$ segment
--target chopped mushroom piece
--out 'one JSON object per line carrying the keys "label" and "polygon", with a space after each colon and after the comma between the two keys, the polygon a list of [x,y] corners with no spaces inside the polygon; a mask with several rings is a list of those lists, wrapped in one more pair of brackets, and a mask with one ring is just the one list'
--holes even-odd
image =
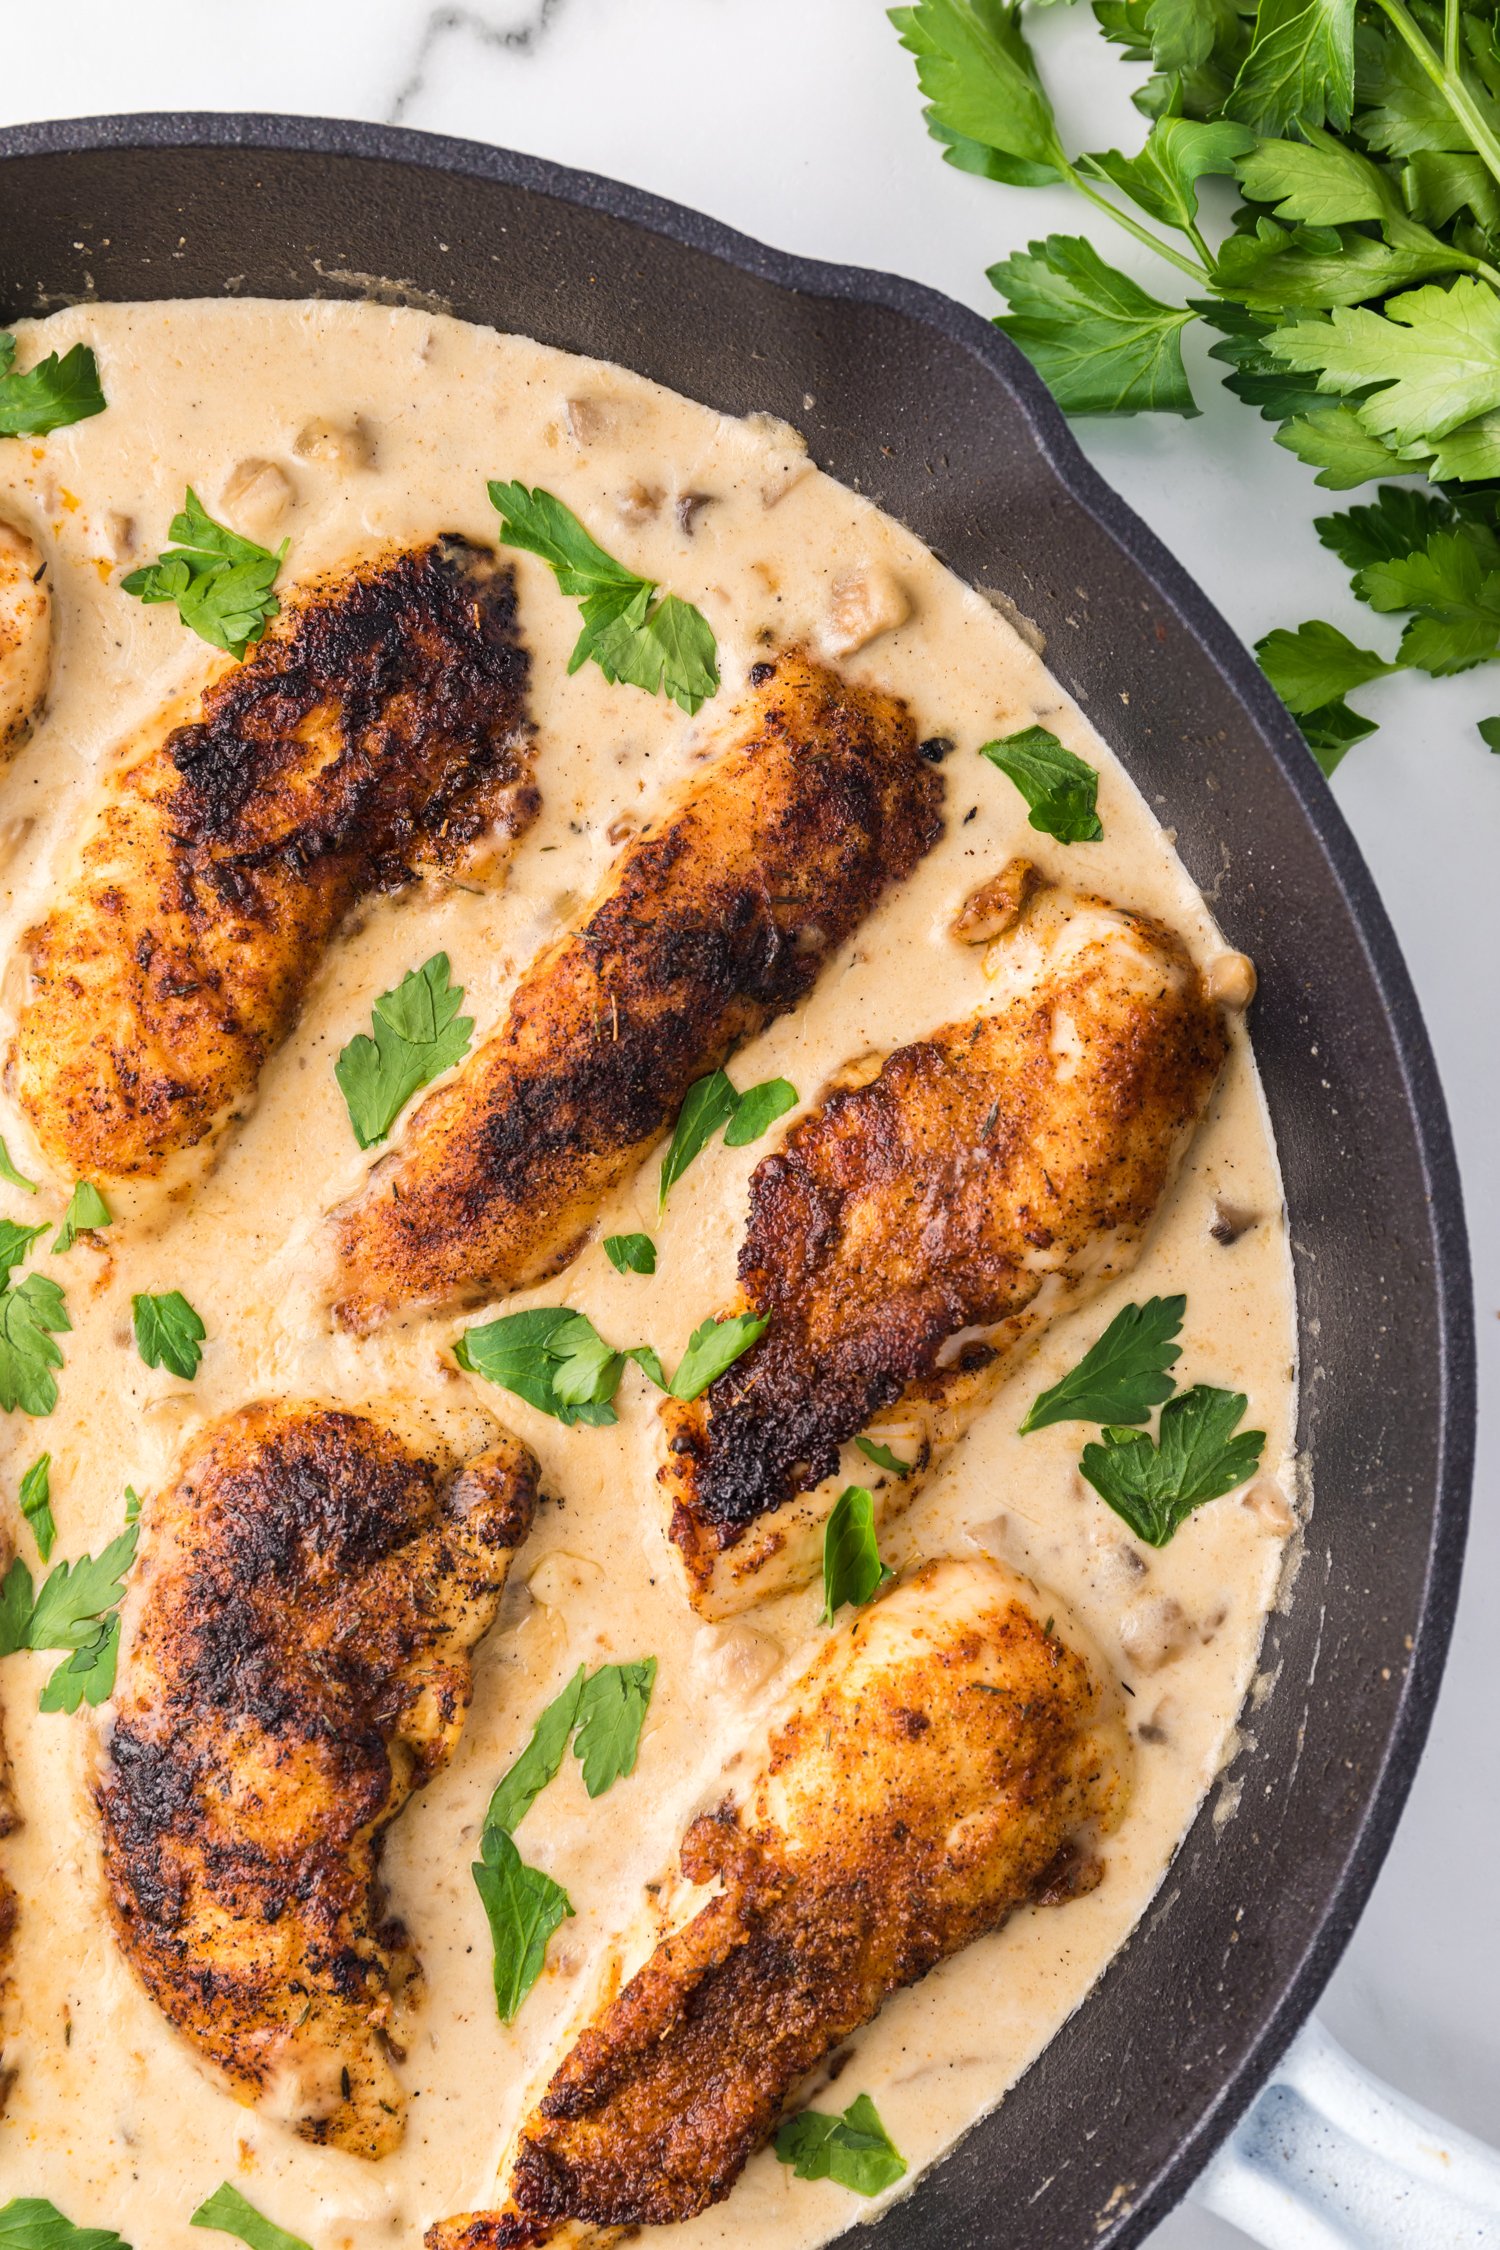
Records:
{"label": "chopped mushroom piece", "polygon": [[1295,1523],[1294,1511],[1279,1485],[1272,1479],[1263,1478],[1256,1481],[1244,1495],[1242,1504],[1261,1519],[1270,1530],[1283,1537],[1290,1533]]}
{"label": "chopped mushroom piece", "polygon": [[1238,1011],[1248,1007],[1255,994],[1257,979],[1253,962],[1244,953],[1225,951],[1210,962],[1205,973],[1205,981],[1211,997],[1222,1006]]}
{"label": "chopped mushroom piece", "polygon": [[637,527],[648,521],[659,512],[664,495],[660,487],[647,485],[637,481],[615,497],[615,509],[621,520],[632,527]]}
{"label": "chopped mushroom piece", "polygon": [[1123,1595],[1128,1591],[1138,1588],[1150,1567],[1137,1544],[1097,1525],[1086,1535],[1089,1553],[1091,1579],[1101,1594]]}
{"label": "chopped mushroom piece", "polygon": [[1224,1246],[1232,1245],[1259,1223],[1257,1213],[1220,1196],[1215,1199],[1213,1218],[1209,1230],[1213,1240]]}
{"label": "chopped mushroom piece", "polygon": [[952,922],[952,935],[967,945],[988,944],[1010,933],[1043,879],[1035,863],[1018,856],[971,892]]}
{"label": "chopped mushroom piece", "polygon": [[1131,1602],[1123,1613],[1119,1629],[1121,1645],[1133,1665],[1142,1672],[1155,1673],[1182,1654],[1192,1637],[1192,1624],[1176,1599],[1167,1595],[1141,1595]]}
{"label": "chopped mushroom piece", "polygon": [[784,1662],[785,1652],[781,1643],[772,1636],[747,1625],[736,1625],[711,1629],[703,1636],[702,1661],[718,1688],[741,1698],[752,1698],[773,1676]]}
{"label": "chopped mushroom piece", "polygon": [[752,414],[744,419],[747,430],[764,441],[765,451],[760,468],[762,504],[768,510],[779,504],[813,467],[805,439],[793,426],[770,414]]}
{"label": "chopped mushroom piece", "polygon": [[286,516],[296,497],[292,482],[283,469],[267,459],[251,457],[240,462],[226,481],[220,498],[226,515],[242,532],[263,540]]}
{"label": "chopped mushroom piece", "polygon": [[589,394],[569,398],[566,402],[565,413],[568,430],[575,444],[583,449],[600,444],[618,443],[639,419],[639,409],[634,403],[605,395]]}
{"label": "chopped mushroom piece", "polygon": [[16,817],[0,825],[0,871],[8,866],[21,846],[31,834],[35,826],[35,817],[30,815]]}
{"label": "chopped mushroom piece", "polygon": [[695,535],[697,515],[705,508],[714,504],[714,495],[694,492],[679,494],[674,503],[674,514],[678,529],[685,536],[690,538]]}
{"label": "chopped mushroom piece", "polygon": [[294,441],[293,451],[299,458],[347,472],[374,467],[376,452],[374,432],[361,417],[357,416],[342,425],[326,418],[314,418],[305,424]]}
{"label": "chopped mushroom piece", "polygon": [[905,622],[912,616],[912,603],[905,586],[885,564],[872,563],[836,581],[832,590],[828,625],[824,633],[825,646],[833,656],[849,656]]}

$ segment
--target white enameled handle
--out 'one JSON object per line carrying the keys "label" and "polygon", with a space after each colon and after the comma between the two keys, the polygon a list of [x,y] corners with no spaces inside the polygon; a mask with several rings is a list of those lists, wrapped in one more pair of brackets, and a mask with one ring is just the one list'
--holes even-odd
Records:
{"label": "white enameled handle", "polygon": [[1272,2077],[1192,2192],[1198,2202],[1271,2250],[1494,2250],[1500,2250],[1500,2152],[1451,2127],[1362,2070],[1314,2019],[1301,2031]]}

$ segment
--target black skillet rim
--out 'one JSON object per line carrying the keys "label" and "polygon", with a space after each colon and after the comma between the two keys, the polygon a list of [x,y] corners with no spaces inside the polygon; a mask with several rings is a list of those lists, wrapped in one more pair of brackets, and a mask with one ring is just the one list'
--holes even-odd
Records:
{"label": "black skillet rim", "polygon": [[1251,656],[1186,571],[1085,458],[1047,390],[1021,353],[984,318],[924,285],[882,271],[826,263],[770,248],[702,213],[608,178],[474,141],[383,124],[262,113],[138,113],[31,122],[0,130],[0,159],[140,148],[236,148],[378,160],[419,171],[451,172],[569,202],[662,236],[802,296],[882,306],[931,327],[978,361],[1019,406],[1037,451],[1067,495],[1099,526],[1197,642],[1254,725],[1321,846],[1359,938],[1403,1068],[1402,1099],[1411,1121],[1428,1194],[1439,1306],[1440,1425],[1429,1559],[1411,1664],[1353,1845],[1323,1907],[1315,1934],[1245,2054],[1161,2171],[1109,2231],[1115,2250],[1128,2250],[1177,2204],[1249,2105],[1312,2008],[1353,1932],[1391,1842],[1431,1723],[1457,1603],[1472,1481],[1477,1415],[1473,1297],[1457,1159],[1435,1060],[1416,993],[1379,893],[1332,792]]}

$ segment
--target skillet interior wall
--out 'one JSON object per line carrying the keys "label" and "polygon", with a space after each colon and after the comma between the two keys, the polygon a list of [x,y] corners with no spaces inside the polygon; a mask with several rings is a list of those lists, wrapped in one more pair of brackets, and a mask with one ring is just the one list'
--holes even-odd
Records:
{"label": "skillet interior wall", "polygon": [[[1447,1148],[1424,1038],[1399,964],[1372,954],[1347,904],[1351,887],[1379,940],[1384,922],[1336,815],[1313,825],[1286,723],[1219,621],[1183,587],[1167,592],[1149,536],[1090,478],[1010,348],[977,320],[906,284],[878,284],[813,268],[800,295],[773,278],[791,265],[679,213],[669,236],[641,218],[665,207],[502,153],[367,128],[267,120],[121,121],[111,125],[21,129],[0,137],[0,303],[11,316],[87,297],[368,295],[368,276],[397,276],[445,310],[622,362],[719,408],[778,412],[804,431],[818,463],[904,520],[971,582],[1000,589],[1046,633],[1048,666],[1125,758],[1235,944],[1255,956],[1262,981],[1254,1031],[1289,1196],[1303,1354],[1301,1448],[1314,1459],[1317,1500],[1292,1610],[1272,1621],[1262,1662],[1276,1686],[1247,1720],[1239,1814],[1219,1824],[1204,1807],[1150,1917],[1089,2002],[1002,2106],[880,2227],[878,2240],[912,2250],[993,2242],[1000,2222],[1008,2250],[1135,2242],[1184,2185],[1231,2118],[1331,1967],[1372,1881],[1417,1753],[1441,1662],[1461,1545],[1467,1425],[1463,1250],[1455,1188],[1429,1171]],[[224,134],[245,146],[130,145]],[[418,172],[397,149],[445,167]],[[571,182],[601,207],[563,199]]]}

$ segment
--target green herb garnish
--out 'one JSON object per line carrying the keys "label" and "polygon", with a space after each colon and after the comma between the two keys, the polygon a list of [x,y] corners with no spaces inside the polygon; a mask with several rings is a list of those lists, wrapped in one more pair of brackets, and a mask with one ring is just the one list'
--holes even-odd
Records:
{"label": "green herb garnish", "polygon": [[642,1729],[652,1696],[658,1665],[655,1656],[632,1662],[603,1665],[583,1682],[579,1697],[574,1753],[580,1762],[585,1789],[590,1799],[599,1797],[619,1779],[629,1776],[635,1768]]}
{"label": "green herb garnish", "polygon": [[535,1723],[527,1744],[494,1790],[486,1812],[485,1829],[497,1828],[511,1834],[537,1797],[560,1770],[578,1715],[579,1702],[586,1676],[586,1667],[581,1664],[565,1689],[547,1705]]}
{"label": "green herb garnish", "polygon": [[789,1081],[779,1078],[758,1083],[740,1093],[721,1068],[695,1081],[685,1096],[660,1176],[659,1209],[664,1209],[670,1189],[721,1127],[725,1127],[725,1145],[743,1146],[759,1138],[774,1121],[795,1106],[799,1096]]}
{"label": "green herb garnish", "polygon": [[785,1078],[776,1078],[754,1084],[737,1097],[737,1104],[725,1128],[724,1139],[726,1147],[747,1146],[762,1136],[773,1123],[796,1106],[798,1096],[795,1087]]}
{"label": "green herb garnish", "polygon": [[701,1152],[713,1135],[734,1116],[740,1097],[726,1073],[721,1068],[695,1081],[689,1088],[678,1114],[673,1137],[661,1168],[659,1191],[659,1209],[664,1209],[670,1188]]}
{"label": "green herb garnish", "polygon": [[56,1406],[58,1391],[52,1370],[63,1365],[63,1354],[52,1338],[71,1329],[63,1293],[57,1282],[33,1272],[15,1287],[0,1289],[0,1408],[7,1412],[18,1409],[33,1417],[47,1416]]}
{"label": "green herb garnish", "polygon": [[620,1352],[606,1343],[586,1317],[567,1307],[546,1307],[507,1315],[467,1332],[453,1346],[458,1365],[493,1382],[567,1425],[610,1426],[617,1421],[613,1401],[627,1359],[634,1358],[660,1383],[660,1363],[647,1346]]}
{"label": "green herb garnish", "polygon": [[178,1290],[159,1295],[137,1294],[131,1300],[135,1339],[140,1357],[149,1368],[164,1367],[185,1380],[192,1380],[201,1361],[201,1346],[207,1332],[199,1315]]}
{"label": "green herb garnish", "polygon": [[38,1183],[29,1179],[19,1171],[11,1157],[3,1137],[0,1137],[0,1177],[26,1192],[33,1194],[37,1193]]}
{"label": "green herb garnish", "polygon": [[366,1149],[386,1138],[397,1116],[413,1094],[468,1053],[475,1020],[458,1014],[465,991],[452,983],[448,956],[440,951],[375,1001],[372,1013],[373,1035],[358,1033],[340,1052],[334,1069],[359,1146]]}
{"label": "green herb garnish", "polygon": [[224,2232],[239,2239],[253,2250],[310,2250],[305,2242],[267,2219],[227,2180],[194,2211],[189,2223],[195,2227]]}
{"label": "green herb garnish", "polygon": [[549,1939],[563,1921],[575,1914],[567,1892],[548,1875],[524,1862],[511,1836],[502,1829],[485,1829],[483,1858],[472,1865],[472,1875],[487,1917],[492,1941],[493,1985],[498,2014],[509,2025],[542,1972]]}
{"label": "green herb garnish", "polygon": [[120,1620],[117,1612],[107,1617],[96,1634],[54,1671],[44,1686],[38,1702],[40,1711],[74,1714],[86,1700],[94,1708],[108,1700],[113,1692],[117,1674],[120,1632]]}
{"label": "green herb garnish", "polygon": [[1169,1400],[1162,1410],[1157,1440],[1139,1428],[1105,1427],[1100,1442],[1085,1446],[1079,1465],[1084,1478],[1145,1543],[1163,1548],[1194,1509],[1245,1484],[1258,1468],[1266,1433],[1237,1430],[1248,1404],[1245,1395],[1200,1385]]}
{"label": "green herb garnish", "polygon": [[[139,1527],[130,1527],[110,1542],[97,1558],[85,1555],[73,1563],[61,1563],[52,1570],[30,1604],[22,1641],[0,1646],[0,1655],[11,1653],[12,1647],[71,1649],[82,1647],[96,1635],[98,1621],[122,1596],[124,1575],[135,1555]],[[25,1568],[18,1559],[11,1564],[6,1583]]]}
{"label": "green herb garnish", "polygon": [[43,1453],[24,1474],[19,1490],[19,1505],[23,1516],[31,1528],[43,1563],[49,1562],[56,1537],[56,1527],[50,1500],[50,1453]]}
{"label": "green herb garnish", "polygon": [[271,590],[290,544],[286,541],[273,553],[211,519],[190,487],[183,511],[170,522],[169,538],[173,543],[155,562],[131,572],[122,582],[123,591],[147,603],[174,602],[183,623],[209,644],[242,659],[250,646],[260,639],[281,605]]}
{"label": "green herb garnish", "polygon": [[1038,1396],[1020,1426],[1022,1435],[1058,1422],[1080,1420],[1114,1424],[1136,1424],[1148,1421],[1152,1409],[1173,1394],[1174,1378],[1167,1372],[1182,1356],[1178,1344],[1187,1298],[1178,1295],[1168,1298],[1154,1297],[1142,1305],[1126,1304],[1070,1373]]}
{"label": "green herb garnish", "polygon": [[1055,735],[1041,726],[1032,726],[1008,737],[982,745],[981,753],[1013,781],[1029,807],[1029,826],[1066,843],[1099,840],[1104,833],[1096,811],[1098,771],[1064,747]]}
{"label": "green herb garnish", "polygon": [[862,2094],[839,2116],[807,2110],[783,2122],[773,2143],[778,2160],[794,2169],[795,2176],[806,2180],[827,2179],[864,2196],[875,2197],[904,2176],[908,2167],[890,2139],[869,2096]]}
{"label": "green herb garnish", "polygon": [[896,1574],[881,1561],[875,1528],[873,1498],[868,1488],[851,1485],[844,1490],[832,1509],[825,1530],[823,1558],[824,1605],[821,1622],[831,1624],[838,1609],[843,1606],[864,1607]]}
{"label": "green herb garnish", "polygon": [[654,1274],[657,1262],[656,1246],[648,1235],[637,1232],[621,1235],[612,1235],[604,1239],[604,1249],[611,1264],[617,1272],[644,1275]]}
{"label": "green herb garnish", "polygon": [[0,2207],[0,2250],[130,2250],[118,2233],[111,2229],[79,2226],[68,2220],[51,2201],[40,2198],[18,2198]]}
{"label": "green herb garnish", "polygon": [[104,1228],[112,1223],[112,1215],[98,1189],[88,1182],[80,1180],[75,1184],[58,1233],[52,1245],[53,1254],[63,1253],[70,1249],[80,1232]]}
{"label": "green herb garnish", "polygon": [[54,352],[25,372],[15,372],[13,365],[17,344],[13,334],[0,332],[0,437],[44,435],[101,413],[105,407],[95,355],[90,347],[77,343],[61,358]]}
{"label": "green herb garnish", "polygon": [[45,1684],[39,1703],[42,1711],[75,1711],[83,1700],[97,1706],[113,1691],[118,1649],[118,1617],[115,1612],[139,1537],[138,1526],[131,1525],[96,1557],[85,1556],[73,1563],[58,1564],[35,1593],[30,1572],[18,1556],[13,1560],[0,1588],[0,1657],[22,1649],[63,1649],[71,1653]]}
{"label": "green herb garnish", "polygon": [[585,1316],[563,1306],[510,1314],[465,1333],[453,1347],[459,1365],[513,1392],[541,1411],[570,1425],[611,1426],[617,1419],[613,1402],[626,1362],[634,1361],[657,1387],[684,1401],[694,1398],[762,1335],[768,1322],[747,1314],[706,1321],[695,1331],[674,1377],[668,1383],[659,1354],[648,1344],[618,1350],[607,1343]]}
{"label": "green herb garnish", "polygon": [[47,1230],[47,1222],[31,1227],[23,1226],[9,1219],[0,1219],[0,1290],[8,1289],[12,1268],[24,1262],[32,1246]]}
{"label": "green herb garnish", "polygon": [[662,693],[692,716],[720,687],[715,638],[706,620],[694,606],[674,595],[662,595],[656,583],[631,571],[600,548],[575,515],[550,493],[515,483],[491,481],[488,496],[501,517],[501,542],[536,554],[552,568],[562,593],[580,599],[583,626],[567,667],[571,675],[592,659],[612,685],[623,680],[653,694]]}
{"label": "green herb garnish", "polygon": [[855,1441],[857,1446],[870,1460],[883,1469],[903,1479],[910,1474],[914,1464],[901,1461],[887,1446],[860,1435]]}
{"label": "green herb garnish", "polygon": [[606,1665],[587,1676],[581,1665],[566,1687],[542,1712],[523,1751],[492,1794],[481,1837],[481,1856],[471,1869],[490,1927],[493,1952],[493,1980],[498,2012],[510,2023],[543,1969],[549,1936],[574,1910],[566,1891],[551,1878],[523,1861],[511,1833],[560,1768],[571,1736],[589,1797],[597,1797],[633,1769],[656,1674],[655,1657],[636,1662]]}
{"label": "green herb garnish", "polygon": [[586,1792],[594,1798],[634,1769],[641,1729],[650,1703],[657,1667],[655,1657],[604,1666],[589,1675],[582,1664],[563,1691],[548,1704],[536,1722],[529,1741],[491,1796],[484,1825],[513,1832],[536,1798],[559,1771],[576,1727],[575,1752],[582,1765]]}
{"label": "green herb garnish", "polygon": [[687,1402],[697,1397],[760,1338],[769,1324],[768,1318],[743,1313],[720,1320],[709,1319],[696,1328],[668,1388],[673,1397]]}

